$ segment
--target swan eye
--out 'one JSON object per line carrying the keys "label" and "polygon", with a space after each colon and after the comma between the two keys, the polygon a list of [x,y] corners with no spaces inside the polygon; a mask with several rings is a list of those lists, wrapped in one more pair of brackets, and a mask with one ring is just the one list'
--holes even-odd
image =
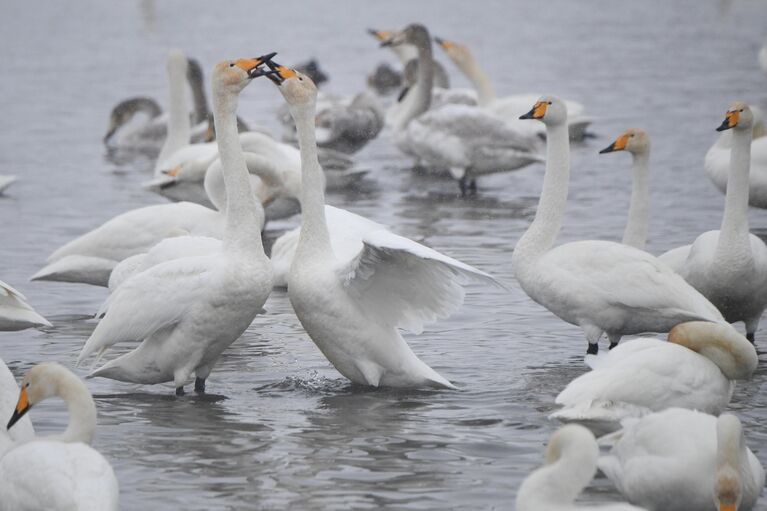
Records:
{"label": "swan eye", "polygon": [[631,134],[630,137],[632,138],[636,135],[633,134]]}
{"label": "swan eye", "polygon": [[549,100],[548,105],[552,105],[552,102],[550,101]]}
{"label": "swan eye", "polygon": [[230,63],[230,68],[235,66],[235,64],[234,63]]}
{"label": "swan eye", "polygon": [[739,112],[743,112],[745,110],[741,109],[740,108]]}
{"label": "swan eye", "polygon": [[25,384],[25,388],[28,388],[30,386],[30,382],[28,382]]}

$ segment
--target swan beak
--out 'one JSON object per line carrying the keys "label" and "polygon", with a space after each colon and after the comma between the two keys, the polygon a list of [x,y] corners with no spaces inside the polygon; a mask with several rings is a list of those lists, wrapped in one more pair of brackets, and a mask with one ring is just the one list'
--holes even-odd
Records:
{"label": "swan beak", "polygon": [[383,42],[388,41],[391,37],[391,33],[389,32],[384,31],[380,31],[373,29],[367,29],[368,33],[377,39],[381,42]]}
{"label": "swan beak", "polygon": [[536,103],[532,109],[527,113],[519,117],[519,119],[542,119],[546,112],[547,106],[547,102],[541,101]]}
{"label": "swan beak", "polygon": [[730,503],[726,504],[720,502],[718,509],[720,511],[738,511],[736,510],[736,506],[734,503]]}
{"label": "swan beak", "polygon": [[27,396],[26,389],[22,388],[20,392],[18,401],[13,414],[7,425],[7,429],[9,429],[15,424],[28,412],[31,407]]}
{"label": "swan beak", "polygon": [[624,134],[616,139],[614,143],[599,152],[601,154],[625,150],[628,140],[628,135]]}
{"label": "swan beak", "polygon": [[252,79],[260,76],[264,76],[268,71],[263,70],[260,66],[270,61],[276,54],[276,52],[272,52],[272,53],[251,59],[240,59],[235,61],[235,65],[246,72],[251,80]]}
{"label": "swan beak", "polygon": [[297,76],[295,71],[291,69],[281,65],[275,62],[269,61],[268,60],[267,64],[271,70],[263,74],[268,78],[276,85],[281,86],[283,82],[289,78]]}
{"label": "swan beak", "polygon": [[435,42],[445,50],[449,50],[454,44],[449,41],[446,40],[435,36],[434,38]]}
{"label": "swan beak", "polygon": [[727,111],[725,119],[722,123],[715,131],[723,131],[736,127],[739,117],[739,111]]}

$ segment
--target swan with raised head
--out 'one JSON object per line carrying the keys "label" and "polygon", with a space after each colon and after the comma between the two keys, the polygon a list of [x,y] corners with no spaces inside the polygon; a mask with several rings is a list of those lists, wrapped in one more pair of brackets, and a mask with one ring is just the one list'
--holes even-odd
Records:
{"label": "swan with raised head", "polygon": [[3,427],[5,419],[12,416],[17,402],[20,390],[14,377],[2,358],[0,358],[0,420],[0,459],[4,453],[14,445],[34,439],[35,432],[28,417],[24,417],[20,419],[12,430],[8,431]]}
{"label": "swan with raised head", "polygon": [[611,145],[600,151],[601,154],[619,151],[628,151],[632,156],[632,189],[627,223],[624,232],[622,243],[644,251],[648,232],[649,200],[648,165],[650,149],[650,142],[647,134],[643,129],[632,128],[623,132]]}
{"label": "swan with raised head", "polygon": [[[513,127],[478,107],[452,104],[429,110],[433,77],[429,66],[419,66],[417,83],[403,101],[402,115],[394,126],[395,143],[402,152],[415,158],[426,167],[449,172],[459,183],[462,194],[476,190],[476,177],[485,174],[515,170],[531,163],[542,161],[539,137],[516,131]],[[411,24],[391,38],[387,44],[412,44],[417,48],[419,61],[429,62],[432,54],[431,39],[426,28],[419,24]]]}
{"label": "swan with raised head", "polygon": [[0,458],[0,493],[2,510],[31,511],[69,509],[83,511],[114,511],[118,510],[119,486],[111,465],[101,454],[90,446],[95,432],[97,415],[95,403],[88,389],[79,378],[57,363],[43,363],[31,368],[23,378],[16,405],[7,427],[10,432],[20,425],[28,411],[36,404],[48,398],[59,397],[65,401],[69,414],[69,424],[62,434],[40,437],[16,444]]}
{"label": "swan with raised head", "polygon": [[690,245],[674,249],[661,256],[661,260],[670,265],[719,309],[728,323],[744,321],[748,338],[752,343],[762,314],[767,306],[767,247],[761,239],[749,232],[748,212],[749,180],[753,116],[749,106],[741,102],[735,102],[730,107],[723,122],[717,131],[732,130],[732,147],[724,213],[720,230],[709,231],[702,234]]}
{"label": "swan with raised head", "polygon": [[[397,58],[403,69],[403,80],[402,85],[406,88],[412,87],[415,83],[417,74],[418,58],[418,52],[416,46],[409,44],[401,44],[397,45],[386,45]],[[449,77],[443,66],[437,61],[432,58],[431,63],[431,67],[434,78],[432,86],[444,89],[450,89]],[[388,43],[394,36],[397,31],[385,30],[368,29],[368,33],[374,37],[380,43]]]}
{"label": "swan with raised head", "polygon": [[[451,60],[473,85],[476,91],[478,105],[493,114],[511,123],[519,130],[531,130],[540,135],[545,135],[545,130],[540,126],[530,123],[520,126],[519,116],[527,112],[530,106],[541,94],[518,94],[497,98],[492,82],[465,45],[435,37],[435,41],[445,52]],[[575,139],[582,139],[592,121],[589,117],[584,114],[584,105],[573,101],[565,100],[568,109],[570,138]]]}
{"label": "swan with raised head", "polygon": [[605,504],[591,506],[577,505],[573,502],[591,481],[596,473],[599,449],[593,434],[584,427],[577,425],[566,425],[557,430],[550,438],[544,454],[544,466],[534,471],[522,483],[516,495],[516,511],[523,511],[636,511],[643,509],[625,503]]}
{"label": "swan with raised head", "polygon": [[3,281],[0,281],[0,331],[15,331],[44,326],[49,327],[53,325],[39,314],[28,304],[24,295]]}
{"label": "swan with raised head", "polygon": [[613,347],[623,335],[651,332],[667,332],[679,323],[698,320],[724,322],[717,308],[666,265],[648,253],[620,243],[592,240],[572,242],[554,247],[564,216],[569,188],[570,156],[566,105],[555,96],[543,96],[523,118],[541,120],[547,128],[547,157],[543,187],[534,221],[517,243],[512,256],[512,266],[518,282],[529,297],[565,321],[581,327],[589,343],[587,353],[597,353],[599,340],[605,332]]}
{"label": "swan with raised head", "polygon": [[651,511],[748,511],[754,509],[765,484],[765,471],[758,459],[747,446],[740,420],[733,414],[723,414],[718,417],[686,409],[672,408],[637,419],[625,421],[622,431],[599,442],[613,442],[610,453],[599,458],[598,466],[628,500]]}
{"label": "swan with raised head", "polygon": [[452,384],[418,358],[400,335],[399,328],[420,332],[424,323],[446,316],[461,304],[464,292],[460,284],[467,278],[495,282],[489,275],[417,243],[384,230],[374,231],[363,235],[353,254],[336,254],[330,242],[322,183],[322,171],[318,161],[314,130],[315,86],[307,77],[271,62],[273,72],[267,75],[277,86],[288,104],[298,129],[302,166],[302,187],[300,200],[302,211],[300,235],[288,276],[288,294],[295,313],[311,339],[340,373],[355,383],[377,387],[415,387],[428,386],[455,388]]}
{"label": "swan with raised head", "polygon": [[224,236],[220,251],[209,255],[178,258],[152,267],[126,280],[108,299],[102,308],[104,316],[81,351],[78,364],[97,351],[101,354],[112,345],[121,341],[142,340],[137,349],[108,362],[90,375],[143,384],[153,384],[173,381],[178,395],[183,394],[186,380],[195,373],[195,392],[204,392],[206,379],[222,352],[241,335],[261,310],[272,289],[272,272],[269,260],[264,253],[260,232],[263,213],[252,192],[244,156],[237,137],[236,112],[239,95],[252,79],[263,74],[261,67],[270,56],[221,62],[214,69],[212,78],[213,108],[227,199]]}
{"label": "swan with raised head", "polygon": [[605,355],[586,358],[593,369],[573,380],[556,398],[556,404],[564,407],[550,416],[567,422],[579,422],[598,432],[606,432],[617,429],[624,418],[641,416],[670,407],[682,407],[717,414],[723,411],[729,403],[734,387],[734,381],[749,379],[757,368],[758,358],[754,347],[730,325],[707,322],[691,322],[678,325],[670,331],[667,342],[652,338],[638,339],[621,344]]}

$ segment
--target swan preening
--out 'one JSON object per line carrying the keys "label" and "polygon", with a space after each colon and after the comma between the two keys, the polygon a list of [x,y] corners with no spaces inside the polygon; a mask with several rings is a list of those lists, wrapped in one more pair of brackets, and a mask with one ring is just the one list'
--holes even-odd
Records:
{"label": "swan preening", "polygon": [[39,314],[27,303],[24,295],[3,281],[0,281],[0,331],[16,331],[25,329],[45,326],[50,328],[51,323]]}
{"label": "swan preening", "polygon": [[721,312],[728,322],[744,321],[748,338],[752,343],[762,314],[767,306],[767,247],[763,241],[749,232],[748,212],[750,159],[754,117],[749,106],[741,102],[735,102],[730,107],[723,122],[718,131],[731,130],[730,168],[728,173],[725,209],[720,230],[704,232],[690,245],[678,248],[664,254],[660,259],[668,264],[688,282],[709,299]]}
{"label": "swan preening", "polygon": [[765,470],[746,444],[741,421],[733,414],[723,414],[718,417],[687,409],[671,408],[639,419],[625,421],[622,431],[605,439],[604,443],[613,443],[610,453],[600,458],[598,464],[600,469],[629,501],[652,511],[748,511],[754,508],[765,484]]}
{"label": "swan preening", "polygon": [[691,322],[678,325],[670,331],[667,342],[651,338],[635,340],[623,343],[608,353],[588,360],[593,369],[575,379],[557,396],[556,403],[564,407],[550,416],[566,422],[579,422],[598,432],[608,432],[618,428],[623,418],[636,417],[671,407],[682,407],[717,414],[722,412],[729,403],[734,387],[734,381],[749,379],[757,367],[758,359],[755,348],[729,324],[705,322]]}
{"label": "swan preening", "polygon": [[533,299],[567,322],[579,326],[589,342],[587,353],[597,353],[600,336],[606,333],[613,348],[624,335],[648,332],[667,332],[679,323],[698,320],[723,322],[722,314],[702,295],[658,259],[643,251],[620,243],[593,240],[572,242],[554,247],[564,216],[569,188],[569,140],[566,104],[554,96],[544,96],[522,118],[542,120],[547,130],[547,155],[544,182],[535,219],[513,249],[512,264],[516,277],[524,291]]}
{"label": "swan preening", "polygon": [[27,437],[12,444],[5,454],[0,453],[0,492],[2,508],[17,511],[36,511],[46,509],[74,509],[88,511],[110,511],[118,509],[118,483],[110,464],[101,454],[90,446],[96,429],[96,407],[90,392],[80,379],[59,364],[45,363],[33,367],[23,378],[16,405],[6,425],[10,433],[21,426],[30,428],[25,415],[36,404],[48,398],[59,397],[65,401],[69,415],[69,424],[62,434],[36,438]]}
{"label": "swan preening", "polygon": [[516,498],[516,511],[575,511],[579,510],[608,511],[644,511],[642,508],[623,503],[605,504],[594,506],[583,506],[574,504],[575,500],[596,474],[599,450],[595,437],[590,431],[580,425],[566,425],[555,432],[551,437],[546,447],[544,456],[545,464],[527,477],[520,486]]}

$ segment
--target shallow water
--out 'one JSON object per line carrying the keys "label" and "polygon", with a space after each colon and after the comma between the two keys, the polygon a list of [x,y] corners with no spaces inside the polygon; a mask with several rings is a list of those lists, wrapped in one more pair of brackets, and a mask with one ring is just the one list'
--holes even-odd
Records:
{"label": "shallow water", "polygon": [[[419,19],[438,35],[468,43],[501,92],[552,92],[584,102],[595,119],[595,138],[573,148],[570,203],[561,240],[591,238],[620,239],[628,205],[630,178],[628,155],[597,155],[626,127],[643,127],[652,135],[652,219],[648,249],[656,255],[719,225],[724,199],[703,174],[702,161],[730,100],[743,99],[764,106],[767,101],[767,79],[757,68],[756,53],[766,34],[767,4],[757,1],[545,2],[444,2],[312,3],[289,1],[263,5],[243,0],[221,4],[201,1],[59,2],[7,2],[0,23],[3,54],[0,82],[0,174],[16,174],[21,178],[0,201],[0,277],[23,291],[38,310],[55,324],[52,329],[0,334],[0,355],[18,376],[36,362],[56,360],[71,368],[82,345],[96,324],[89,318],[105,297],[105,290],[77,285],[26,282],[56,247],[121,212],[161,201],[137,186],[149,176],[150,160],[108,157],[101,143],[109,109],[121,98],[141,93],[166,101],[164,63],[169,47],[180,47],[210,68],[217,60],[276,51],[288,65],[315,55],[331,78],[324,90],[350,94],[363,88],[366,74],[380,61],[395,62],[365,34],[365,27],[391,28]],[[531,302],[511,278],[510,251],[532,218],[543,175],[543,165],[481,179],[478,199],[459,200],[454,182],[413,175],[385,134],[358,154],[359,163],[373,169],[359,193],[331,193],[327,201],[391,226],[394,230],[487,271],[509,284],[509,291],[474,285],[468,288],[465,305],[456,315],[406,339],[423,360],[460,387],[460,392],[370,390],[353,387],[330,366],[299,327],[284,292],[275,292],[246,334],[225,352],[208,383],[209,396],[174,398],[171,386],[138,386],[103,380],[88,380],[100,413],[95,445],[112,463],[120,481],[123,510],[326,509],[510,509],[520,480],[542,461],[542,446],[557,425],[545,419],[559,390],[582,371],[585,342],[580,332]],[[767,464],[767,372],[762,366],[752,381],[738,388],[731,407],[745,421],[748,443]],[[240,112],[245,119],[278,129],[273,116],[282,98],[265,79],[243,91]],[[43,403],[30,414],[40,433],[64,429],[68,417],[61,403]],[[605,479],[595,481],[580,500],[590,503],[619,498]],[[752,231],[767,232],[765,211],[751,210]],[[757,338],[767,347],[767,332],[760,330]]]}

